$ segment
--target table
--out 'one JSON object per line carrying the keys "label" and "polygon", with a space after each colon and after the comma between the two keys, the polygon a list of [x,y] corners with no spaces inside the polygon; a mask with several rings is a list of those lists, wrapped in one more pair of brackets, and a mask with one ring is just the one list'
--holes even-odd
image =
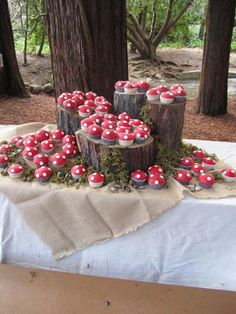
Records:
{"label": "table", "polygon": [[[14,205],[4,196],[0,195],[1,210],[0,215],[0,262],[5,263],[84,274],[124,279],[129,279],[189,286],[229,290],[236,290],[236,256],[235,252],[236,244],[236,197],[213,200],[196,200],[188,196],[176,206],[152,222],[142,227],[137,231],[107,242],[95,245],[60,260],[55,261],[46,245],[40,241],[37,237],[22,221]],[[215,152],[219,157],[236,168],[236,143],[197,141],[192,140],[191,143],[201,147],[211,153]]]}

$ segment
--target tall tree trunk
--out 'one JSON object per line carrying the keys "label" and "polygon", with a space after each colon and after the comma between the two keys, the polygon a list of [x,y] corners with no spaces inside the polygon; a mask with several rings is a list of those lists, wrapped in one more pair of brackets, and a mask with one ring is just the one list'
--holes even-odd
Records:
{"label": "tall tree trunk", "polygon": [[41,41],[40,46],[37,53],[38,56],[43,57],[43,54],[42,53],[45,41],[46,35],[46,24],[44,23],[43,27],[43,31]]}
{"label": "tall tree trunk", "polygon": [[29,2],[30,1],[26,0],[25,7],[25,15],[26,13],[25,21],[25,25],[24,29],[25,27],[24,38],[24,42],[23,59],[24,57],[23,65],[25,66],[29,65],[27,63],[27,52],[28,40],[28,36],[29,20]]}
{"label": "tall tree trunk", "polygon": [[128,77],[127,52],[126,33],[126,1],[101,0],[97,1],[91,0],[74,0],[62,1],[46,0],[46,9],[48,20],[48,31],[50,42],[53,71],[56,96],[65,91],[70,91],[75,89],[92,90],[100,95],[104,95],[108,100],[112,100],[114,88],[114,83],[118,80],[126,80]]}
{"label": "tall tree trunk", "polygon": [[13,36],[12,28],[10,20],[10,16],[9,11],[7,0],[1,0],[0,3],[0,51],[3,57],[3,77],[0,84],[3,85],[1,89],[8,95],[15,96],[26,96],[27,94],[23,81],[20,74],[15,52]]}
{"label": "tall tree trunk", "polygon": [[234,20],[236,0],[209,0],[206,21],[206,31],[202,67],[198,100],[198,112],[207,115],[215,116],[227,113],[227,90],[228,74],[230,50]]}

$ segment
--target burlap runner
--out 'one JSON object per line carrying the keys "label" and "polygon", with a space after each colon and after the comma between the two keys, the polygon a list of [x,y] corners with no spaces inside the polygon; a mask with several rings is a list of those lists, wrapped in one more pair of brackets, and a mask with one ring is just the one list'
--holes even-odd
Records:
{"label": "burlap runner", "polygon": [[[41,185],[36,182],[31,183],[27,183],[5,177],[0,177],[0,192],[7,196],[17,207],[23,219],[26,223],[51,250],[56,259],[73,253],[97,242],[111,239],[135,230],[175,205],[184,197],[184,193],[190,191],[171,178],[169,181],[168,188],[156,191],[150,189],[138,190],[134,190],[130,193],[111,193],[109,185],[99,189],[94,189],[87,187],[82,187],[78,190],[56,185]],[[191,194],[195,197],[204,198],[216,198],[236,195],[236,184],[216,184],[214,188]],[[0,140],[8,139],[15,135],[21,135],[35,132],[39,129],[46,126],[38,123],[31,123],[26,125],[16,126],[0,127]],[[49,129],[54,125],[47,125]],[[220,168],[225,165],[219,164]]]}

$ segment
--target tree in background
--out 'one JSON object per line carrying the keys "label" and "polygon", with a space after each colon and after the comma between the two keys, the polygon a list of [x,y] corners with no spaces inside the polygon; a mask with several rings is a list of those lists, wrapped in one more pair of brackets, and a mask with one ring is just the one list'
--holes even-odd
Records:
{"label": "tree in background", "polygon": [[236,0],[209,0],[208,5],[206,21],[206,31],[204,47],[203,59],[198,100],[198,112],[207,115],[215,116],[227,113],[227,92],[228,74],[230,51],[230,47],[234,22]]}
{"label": "tree in background", "polygon": [[46,0],[46,6],[51,53],[55,89],[57,97],[61,92],[79,89],[86,91],[92,90],[98,94],[102,95],[111,100],[113,96],[114,84],[117,80],[128,80],[127,50],[126,31],[126,0],[101,0],[97,1],[91,0],[72,0],[62,1]]}
{"label": "tree in background", "polygon": [[12,28],[10,18],[9,10],[7,0],[1,0],[0,3],[0,53],[2,53],[3,64],[3,68],[1,72],[0,86],[2,91],[8,95],[15,96],[25,96],[27,95],[25,87],[22,79],[20,74],[15,52]]}

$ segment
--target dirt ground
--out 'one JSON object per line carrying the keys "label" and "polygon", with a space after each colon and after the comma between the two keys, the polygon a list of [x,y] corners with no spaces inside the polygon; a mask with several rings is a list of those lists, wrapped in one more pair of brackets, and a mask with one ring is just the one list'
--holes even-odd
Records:
{"label": "dirt ground", "polygon": [[[160,78],[163,78],[163,73],[169,77],[180,71],[193,70],[198,70],[201,68],[202,56],[202,49],[169,49],[159,49],[158,54],[162,60],[166,61],[161,63],[161,68],[146,60],[139,60],[135,54],[129,56],[129,68],[130,78],[134,79],[152,77],[153,83],[160,82]],[[229,141],[236,142],[236,98],[229,98],[228,113],[227,115],[215,118],[196,114],[196,99],[188,99],[186,108],[183,138]],[[38,95],[31,95],[31,98],[22,99],[14,98],[8,98],[0,99],[0,124],[19,124],[36,121],[38,122],[55,123],[56,110],[55,99],[44,94]],[[50,60],[49,56],[41,57],[33,56],[29,56],[28,60],[29,64],[26,68],[22,66],[22,56],[17,55],[23,79],[28,84],[38,84],[42,85],[48,81],[52,73],[51,68]],[[231,54],[230,65],[231,68],[236,68],[236,53]]]}

